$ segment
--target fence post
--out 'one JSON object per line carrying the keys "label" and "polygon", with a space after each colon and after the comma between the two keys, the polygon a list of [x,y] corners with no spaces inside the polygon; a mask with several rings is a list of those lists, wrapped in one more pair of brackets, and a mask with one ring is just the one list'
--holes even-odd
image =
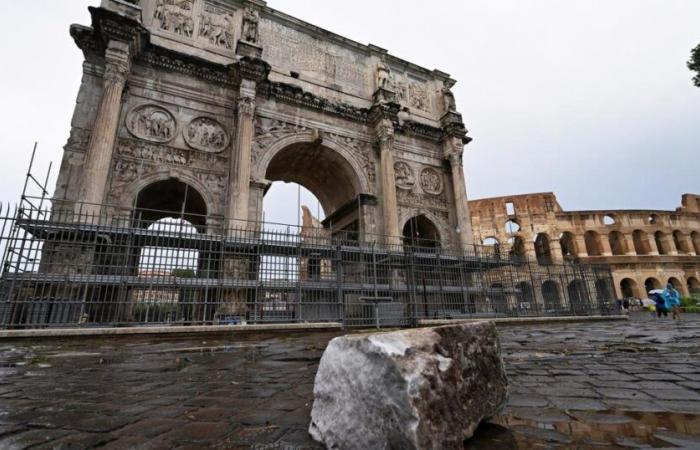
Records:
{"label": "fence post", "polygon": [[343,286],[343,282],[344,278],[343,273],[343,266],[342,243],[338,243],[336,250],[337,270],[336,268],[337,298],[337,303],[339,310],[340,308],[339,315],[340,320],[344,327],[346,326],[345,315],[345,302]]}
{"label": "fence post", "polygon": [[410,306],[409,311],[410,315],[409,320],[409,327],[417,327],[418,323],[418,313],[417,315],[418,308],[416,291],[417,281],[415,271],[412,245],[406,245],[404,257],[408,260],[408,280],[407,292]]}

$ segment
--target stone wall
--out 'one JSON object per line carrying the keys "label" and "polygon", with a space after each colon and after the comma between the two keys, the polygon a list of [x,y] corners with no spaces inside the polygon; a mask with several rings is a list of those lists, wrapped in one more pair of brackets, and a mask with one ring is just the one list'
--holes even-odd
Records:
{"label": "stone wall", "polygon": [[594,264],[609,264],[612,268],[618,297],[628,296],[641,297],[645,295],[649,287],[662,287],[671,281],[684,296],[693,293],[700,294],[700,196],[689,194],[683,195],[682,206],[674,211],[632,210],[564,211],[553,193],[540,193],[484,199],[470,201],[475,240],[491,244],[498,244],[544,265],[568,260]]}

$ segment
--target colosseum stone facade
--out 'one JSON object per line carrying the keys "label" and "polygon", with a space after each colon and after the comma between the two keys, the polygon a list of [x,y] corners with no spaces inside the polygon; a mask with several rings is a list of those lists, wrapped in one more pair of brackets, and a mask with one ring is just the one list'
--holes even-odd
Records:
{"label": "colosseum stone facade", "polygon": [[700,195],[687,194],[682,196],[682,206],[673,211],[659,210],[612,210],[566,211],[562,209],[554,193],[536,193],[475,200],[469,202],[475,239],[485,244],[502,246],[514,255],[544,266],[565,261],[609,265],[612,269],[618,297],[643,298],[649,290],[671,283],[684,295],[700,294]]}

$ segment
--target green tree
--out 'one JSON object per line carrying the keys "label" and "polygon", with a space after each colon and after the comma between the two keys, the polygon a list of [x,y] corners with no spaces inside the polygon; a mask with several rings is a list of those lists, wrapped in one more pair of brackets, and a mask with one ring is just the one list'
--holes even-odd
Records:
{"label": "green tree", "polygon": [[689,69],[697,73],[697,74],[693,79],[695,86],[700,87],[700,44],[692,50],[691,54],[691,58],[687,64]]}

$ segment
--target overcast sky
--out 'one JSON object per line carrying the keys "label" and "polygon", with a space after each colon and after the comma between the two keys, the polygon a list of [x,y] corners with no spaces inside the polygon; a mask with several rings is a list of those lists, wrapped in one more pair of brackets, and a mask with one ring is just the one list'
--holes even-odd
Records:
{"label": "overcast sky", "polygon": [[[474,142],[468,146],[465,161],[470,198],[554,190],[565,209],[640,208],[675,209],[683,192],[700,192],[700,89],[692,87],[691,74],[685,65],[692,48],[700,42],[700,0],[688,0],[409,0],[397,1],[268,0],[270,6],[360,42],[377,44],[398,56],[429,68],[439,68],[459,80],[454,94]],[[99,0],[34,0],[30,2],[2,0],[0,14],[7,19],[0,29],[3,62],[0,72],[1,125],[0,201],[17,199],[33,142],[39,141],[40,170],[52,159],[55,173],[66,139],[81,75],[82,56],[67,33],[70,23],[90,24],[86,7]],[[278,194],[282,197],[297,200],[295,191]]]}

